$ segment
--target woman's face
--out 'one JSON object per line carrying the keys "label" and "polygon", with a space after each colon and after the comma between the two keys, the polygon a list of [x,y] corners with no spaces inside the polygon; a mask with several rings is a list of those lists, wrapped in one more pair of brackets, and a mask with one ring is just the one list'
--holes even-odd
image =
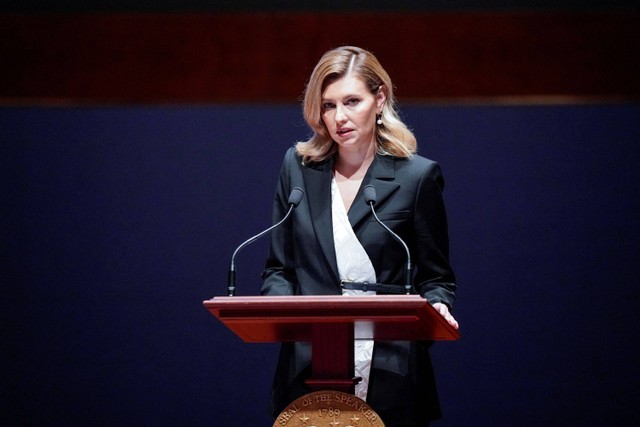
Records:
{"label": "woman's face", "polygon": [[354,150],[365,149],[375,142],[376,115],[381,112],[385,99],[384,90],[378,90],[378,94],[373,95],[360,78],[352,74],[349,74],[329,84],[322,93],[322,118],[333,140],[339,145],[340,149]]}

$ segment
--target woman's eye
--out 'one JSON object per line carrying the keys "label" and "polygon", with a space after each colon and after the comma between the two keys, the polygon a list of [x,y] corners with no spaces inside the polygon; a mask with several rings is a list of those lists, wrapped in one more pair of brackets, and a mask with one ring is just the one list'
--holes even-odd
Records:
{"label": "woman's eye", "polygon": [[334,108],[334,104],[332,103],[326,103],[322,104],[323,111],[324,110],[326,110]]}
{"label": "woman's eye", "polygon": [[347,103],[349,105],[355,106],[356,105],[359,103],[359,99],[355,98],[351,98],[353,99],[349,99]]}

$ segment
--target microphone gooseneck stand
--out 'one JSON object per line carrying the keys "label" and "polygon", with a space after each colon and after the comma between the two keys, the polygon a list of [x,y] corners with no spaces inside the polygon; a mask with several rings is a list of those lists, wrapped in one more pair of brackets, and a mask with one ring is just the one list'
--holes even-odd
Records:
{"label": "microphone gooseneck stand", "polygon": [[304,191],[298,187],[294,187],[291,192],[288,200],[289,208],[285,216],[277,223],[245,241],[236,248],[231,259],[228,275],[228,296],[235,296],[236,286],[236,272],[235,259],[238,253],[245,247],[279,226],[286,221],[294,209],[298,206],[304,195]]}
{"label": "microphone gooseneck stand", "polygon": [[415,291],[413,285],[413,270],[411,260],[410,252],[404,240],[379,219],[373,205],[377,202],[377,197],[375,189],[371,184],[364,187],[364,193],[365,201],[370,207],[376,221],[404,247],[407,257],[407,264],[405,268],[405,293],[408,295]]}

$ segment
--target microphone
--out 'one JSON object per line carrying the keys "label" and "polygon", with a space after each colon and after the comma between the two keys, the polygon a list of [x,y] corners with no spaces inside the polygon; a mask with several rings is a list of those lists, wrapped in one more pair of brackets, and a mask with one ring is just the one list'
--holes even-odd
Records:
{"label": "microphone", "polygon": [[407,261],[405,272],[405,290],[407,295],[410,294],[413,287],[413,283],[411,257],[408,247],[402,238],[401,238],[379,219],[374,208],[374,204],[376,203],[377,199],[375,188],[371,185],[368,185],[363,188],[365,202],[369,205],[374,216],[377,222],[399,242],[400,242],[406,251]]}
{"label": "microphone", "polygon": [[285,216],[277,223],[265,230],[245,241],[236,248],[232,256],[228,276],[228,296],[235,296],[236,282],[235,278],[236,276],[235,259],[237,255],[243,248],[279,226],[289,217],[293,210],[295,208],[299,205],[304,195],[304,191],[298,187],[294,187],[289,196],[288,202],[289,208]]}

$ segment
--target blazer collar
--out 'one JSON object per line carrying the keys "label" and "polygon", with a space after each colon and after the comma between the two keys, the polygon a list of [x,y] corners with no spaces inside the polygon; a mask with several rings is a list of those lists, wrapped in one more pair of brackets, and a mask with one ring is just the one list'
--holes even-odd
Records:
{"label": "blazer collar", "polygon": [[[334,162],[333,158],[323,162],[310,164],[302,168],[307,194],[311,195],[308,200],[311,217],[317,240],[332,270],[336,285],[339,281],[333,235],[331,197],[331,182],[333,175],[333,166]],[[369,205],[364,202],[363,189],[366,185],[373,185],[376,191],[377,200],[375,206],[379,206],[401,186],[395,182],[395,157],[376,155],[364,178],[359,190],[348,213],[349,220],[354,230],[371,215],[371,210]]]}
{"label": "blazer collar", "polygon": [[335,250],[334,246],[331,208],[331,182],[333,171],[333,158],[323,162],[317,163],[312,163],[302,168],[303,177],[308,196],[307,200],[309,207],[311,217],[311,221],[316,235],[317,240],[327,261],[331,268],[332,280],[338,287],[339,279]]}
{"label": "blazer collar", "polygon": [[348,213],[349,220],[355,230],[361,223],[365,219],[371,214],[371,209],[364,199],[363,190],[365,186],[372,185],[376,191],[376,202],[373,206],[376,208],[386,201],[400,186],[395,180],[395,158],[390,156],[376,155],[375,159],[366,174],[354,201]]}

